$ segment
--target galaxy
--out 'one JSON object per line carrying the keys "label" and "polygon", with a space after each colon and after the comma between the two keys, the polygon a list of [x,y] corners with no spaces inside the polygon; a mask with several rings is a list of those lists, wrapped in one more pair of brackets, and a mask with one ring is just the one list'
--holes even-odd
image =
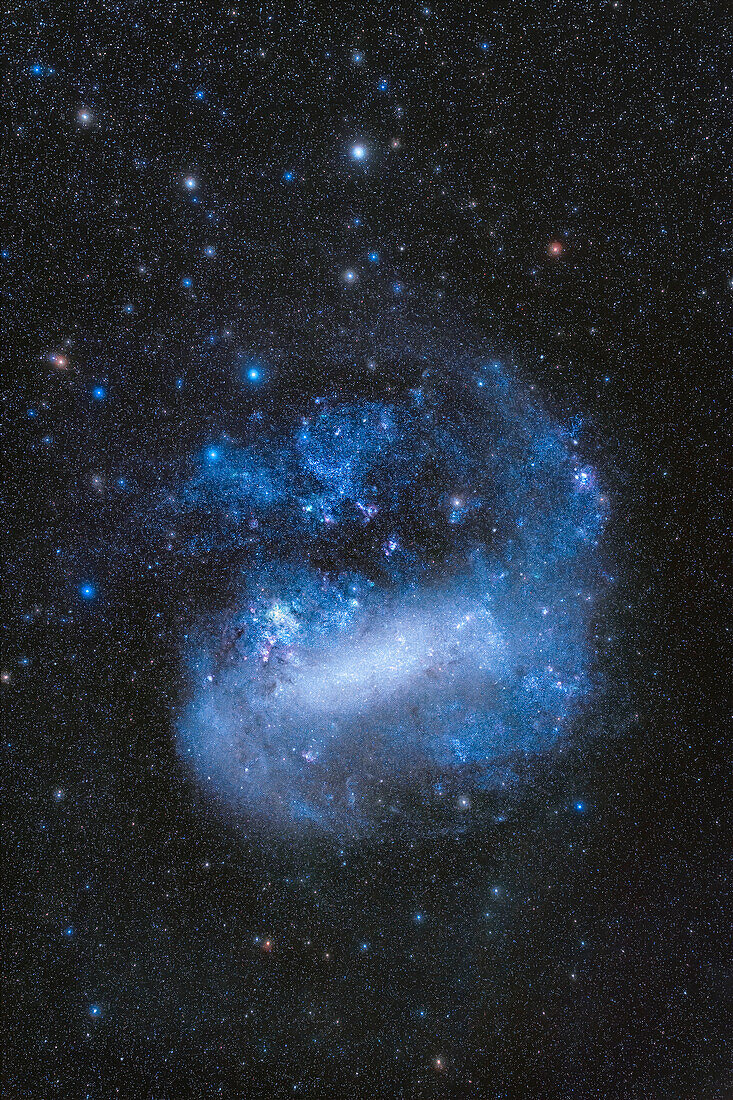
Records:
{"label": "galaxy", "polygon": [[[224,617],[201,628],[188,656],[191,698],[179,722],[179,747],[202,781],[244,811],[267,817],[276,827],[306,825],[346,835],[376,828],[425,828],[425,815],[453,822],[474,793],[516,782],[512,761],[546,751],[569,735],[574,715],[591,687],[588,629],[595,598],[604,583],[600,547],[605,505],[595,472],[574,453],[571,440],[500,367],[464,354],[462,364],[438,362],[397,403],[314,401],[309,414],[267,441],[208,449],[201,470],[184,486],[177,506],[194,514],[223,512],[245,531],[256,531],[258,547],[242,570],[241,591]],[[420,354],[413,346],[401,350],[403,360]],[[458,389],[460,402],[445,396]]]}
{"label": "galaxy", "polygon": [[5,534],[0,686],[3,702],[3,1051],[0,1093],[12,1100],[516,1100],[725,1100],[732,1095],[730,801],[730,343],[733,284],[729,20],[710,5],[528,0],[503,5],[229,4],[99,2],[11,5],[5,15],[6,148],[0,250],[3,293],[2,506]]}

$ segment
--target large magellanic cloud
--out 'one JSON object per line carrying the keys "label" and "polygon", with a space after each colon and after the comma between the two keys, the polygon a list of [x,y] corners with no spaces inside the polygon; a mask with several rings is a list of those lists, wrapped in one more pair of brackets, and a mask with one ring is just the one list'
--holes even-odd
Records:
{"label": "large magellanic cloud", "polygon": [[206,512],[231,541],[253,546],[237,579],[238,597],[225,614],[203,616],[190,632],[186,663],[188,694],[178,723],[178,746],[202,787],[234,812],[278,830],[311,828],[340,835],[363,835],[387,829],[451,828],[484,792],[517,782],[518,765],[562,743],[590,692],[589,623],[601,576],[599,541],[605,505],[592,468],[580,462],[570,437],[501,366],[463,351],[458,365],[446,361],[388,400],[347,399],[344,395],[312,401],[303,413],[241,445],[232,439],[210,450],[180,497],[180,507]]}

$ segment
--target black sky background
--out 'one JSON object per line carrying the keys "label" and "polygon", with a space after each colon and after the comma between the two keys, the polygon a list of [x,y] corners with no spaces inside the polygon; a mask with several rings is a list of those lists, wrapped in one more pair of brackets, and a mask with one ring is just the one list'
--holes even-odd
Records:
{"label": "black sky background", "polygon": [[[6,12],[2,267],[7,374],[3,390],[4,514],[11,541],[4,592],[2,663],[8,719],[5,753],[5,1094],[11,1097],[403,1096],[724,1098],[730,1091],[729,650],[727,393],[731,350],[731,27],[712,4],[620,3],[392,6],[123,4],[17,5]],[[188,609],[220,599],[231,560],[205,554],[195,563],[161,556],[138,522],[173,468],[218,433],[242,433],[252,414],[287,420],[314,394],[393,393],[410,384],[409,367],[396,362],[374,379],[347,358],[348,333],[376,327],[396,284],[423,330],[454,317],[488,337],[563,424],[576,424],[582,451],[599,471],[612,503],[607,538],[619,581],[615,600],[599,613],[597,653],[607,686],[560,768],[548,767],[491,827],[456,836],[339,847],[302,838],[287,845],[224,820],[200,796],[175,755],[171,720],[180,694],[178,648]],[[254,356],[273,364],[273,382],[253,393],[231,385],[239,365]],[[488,924],[477,917],[491,882],[502,884]],[[364,171],[348,158],[355,140],[371,149]],[[340,274],[358,266],[359,284],[346,292]],[[99,591],[93,602],[78,597],[89,578]],[[381,256],[374,274],[362,258],[371,247]]]}

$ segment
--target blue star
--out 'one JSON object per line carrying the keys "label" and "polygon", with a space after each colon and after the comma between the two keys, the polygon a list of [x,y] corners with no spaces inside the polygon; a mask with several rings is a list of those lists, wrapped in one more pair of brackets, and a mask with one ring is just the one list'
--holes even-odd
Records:
{"label": "blue star", "polygon": [[367,155],[367,148],[362,144],[355,144],[351,149],[351,158],[357,161],[361,161],[365,159]]}
{"label": "blue star", "polygon": [[368,255],[369,261],[373,263],[379,263],[379,255],[377,251],[371,251]]}
{"label": "blue star", "polygon": [[96,1004],[91,1004],[89,1007],[89,1014],[91,1017],[98,1018],[102,1016],[102,1010],[100,1005]]}
{"label": "blue star", "polygon": [[186,288],[190,288],[192,285],[192,279],[189,277],[184,277],[182,280],[182,286]]}
{"label": "blue star", "polygon": [[205,96],[205,92],[202,88],[195,91],[195,98],[200,101],[204,100]]}
{"label": "blue star", "polygon": [[101,386],[98,386],[93,389],[93,397],[97,400],[104,400],[106,396],[106,392],[105,388]]}
{"label": "blue star", "polygon": [[294,174],[292,170],[286,170],[283,174],[283,180],[287,182],[291,182],[294,178]]}
{"label": "blue star", "polygon": [[585,804],[581,801],[575,802],[574,809],[578,812],[584,812],[585,808]]}
{"label": "blue star", "polygon": [[261,374],[260,370],[257,367],[253,366],[247,370],[247,376],[248,380],[252,382],[256,382],[260,380]]}
{"label": "blue star", "polygon": [[220,452],[215,448],[210,448],[206,453],[207,460],[210,462],[216,462],[220,456]]}
{"label": "blue star", "polygon": [[387,91],[389,86],[387,79],[384,78],[379,81],[378,86],[379,90],[383,92]]}
{"label": "blue star", "polygon": [[79,590],[80,594],[84,599],[89,600],[93,599],[96,595],[96,588],[90,582],[86,582],[80,585]]}

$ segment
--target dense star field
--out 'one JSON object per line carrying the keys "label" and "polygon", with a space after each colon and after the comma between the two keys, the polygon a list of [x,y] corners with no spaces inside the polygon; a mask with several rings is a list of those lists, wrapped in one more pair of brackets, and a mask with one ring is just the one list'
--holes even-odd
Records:
{"label": "dense star field", "polygon": [[0,675],[7,716],[2,777],[4,816],[3,1096],[21,1100],[170,1100],[227,1097],[726,1100],[733,1092],[730,1052],[729,638],[729,417],[731,306],[731,24],[711,4],[521,3],[485,7],[233,4],[206,11],[183,3],[78,5],[72,20],[56,5],[18,4],[6,14],[6,148],[0,245],[7,367],[2,409],[7,557]]}
{"label": "dense star field", "polygon": [[221,544],[250,542],[234,606],[193,645],[189,664],[193,696],[180,721],[180,745],[206,784],[212,784],[235,805],[283,824],[309,824],[340,834],[358,834],[371,826],[429,828],[424,817],[452,822],[463,818],[476,791],[513,784],[516,760],[547,749],[568,734],[578,703],[588,691],[588,628],[601,573],[595,555],[605,502],[593,471],[573,453],[574,443],[504,376],[499,364],[458,349],[449,341],[408,341],[397,331],[388,350],[403,366],[417,364],[417,384],[394,401],[316,401],[285,431],[254,430],[245,446],[233,441],[205,449],[201,467],[177,497],[173,513],[206,530],[226,516]]}

